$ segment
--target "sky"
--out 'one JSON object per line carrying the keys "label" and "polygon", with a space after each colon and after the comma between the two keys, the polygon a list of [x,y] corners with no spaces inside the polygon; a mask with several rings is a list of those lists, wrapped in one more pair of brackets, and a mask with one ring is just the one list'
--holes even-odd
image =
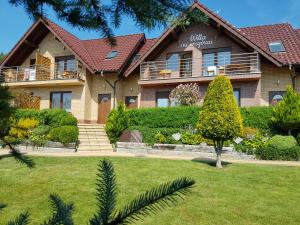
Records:
{"label": "sky", "polygon": [[[199,1],[231,23],[237,27],[243,27],[287,22],[292,24],[295,28],[300,28],[300,0],[201,0]],[[0,52],[8,53],[27,30],[33,22],[21,7],[14,7],[7,2],[10,0],[0,0],[0,22],[2,29],[0,29]],[[132,22],[130,18],[124,17],[121,26],[113,32],[117,35],[121,35],[144,32],[148,38],[158,37],[162,33],[165,28],[159,27],[153,30],[141,30]],[[49,10],[46,12],[48,18],[49,18],[61,26],[81,39],[99,38],[101,37],[98,33],[85,31],[76,29],[64,22],[58,20],[53,11]]]}

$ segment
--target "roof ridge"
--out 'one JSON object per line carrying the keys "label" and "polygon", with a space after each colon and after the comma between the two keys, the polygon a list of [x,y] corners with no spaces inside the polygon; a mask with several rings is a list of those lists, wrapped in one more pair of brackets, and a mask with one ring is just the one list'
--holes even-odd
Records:
{"label": "roof ridge", "polygon": [[[121,35],[113,36],[116,38],[121,37],[125,37],[139,35],[145,35],[145,33],[141,32],[143,33],[139,33],[129,34]],[[102,40],[108,39],[106,38],[93,38],[91,39],[79,39],[84,42],[87,41]]]}
{"label": "roof ridge", "polygon": [[278,23],[270,24],[260,25],[252,26],[240,27],[237,29],[242,29],[255,28],[259,28],[268,27],[280,25],[287,25],[292,26],[291,24],[287,22],[282,22],[284,23]]}

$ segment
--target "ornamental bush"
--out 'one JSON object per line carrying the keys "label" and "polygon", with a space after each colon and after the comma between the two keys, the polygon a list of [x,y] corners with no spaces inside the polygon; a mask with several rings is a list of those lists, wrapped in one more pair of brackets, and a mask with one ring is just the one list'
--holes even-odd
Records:
{"label": "ornamental bush", "polygon": [[69,115],[62,117],[60,121],[60,126],[77,126],[77,122],[78,124],[77,118],[76,118],[70,114]]}
{"label": "ornamental bush", "polygon": [[190,83],[192,84],[182,84],[178,85],[175,89],[172,90],[169,97],[171,101],[180,106],[190,106],[200,102],[201,98],[200,94],[200,90],[198,84],[194,83]]}
{"label": "ornamental bush", "polygon": [[233,94],[233,90],[230,81],[227,77],[220,75],[215,78],[209,85],[207,92],[204,99],[204,103],[201,112],[200,110],[199,120],[197,128],[203,137],[213,140],[215,148],[217,155],[217,161],[216,166],[220,168],[222,167],[221,162],[221,155],[223,147],[225,141],[230,140],[240,135],[242,130],[242,118],[237,104]]}
{"label": "ornamental bush", "polygon": [[49,135],[51,140],[56,142],[60,142],[64,144],[73,143],[74,143],[78,141],[79,132],[77,127],[73,126],[64,126],[60,127],[54,128],[50,131]]}
{"label": "ornamental bush", "polygon": [[21,140],[28,139],[33,129],[38,126],[39,122],[38,120],[32,119],[27,118],[25,119],[21,119],[17,121],[15,120],[13,120],[11,128],[9,132],[9,136],[17,138]]}
{"label": "ornamental bush", "polygon": [[292,87],[288,87],[287,92],[283,99],[284,100],[280,102],[274,107],[272,121],[275,127],[276,127],[286,132],[290,135],[293,133],[291,132],[300,128],[300,95],[295,91],[294,91]]}
{"label": "ornamental bush", "polygon": [[110,113],[107,120],[105,127],[105,130],[111,143],[114,144],[118,141],[123,131],[128,128],[129,120],[128,114],[126,108],[126,107],[123,103],[119,103],[117,107],[117,109],[113,109]]}
{"label": "ornamental bush", "polygon": [[255,153],[256,156],[261,159],[266,160],[298,160],[298,152],[297,143],[294,137],[292,136],[284,136],[276,135],[267,141],[266,145],[258,149]]}
{"label": "ornamental bush", "polygon": [[[62,125],[74,125],[75,127],[75,122],[76,118],[72,115],[64,110],[58,109],[45,109],[41,110],[23,109],[17,109],[13,115],[13,119],[17,120],[29,118],[30,119],[34,119],[39,121],[39,124],[43,125],[47,125],[51,127],[58,127]],[[67,123],[62,121],[67,120],[69,124],[64,124],[62,123]],[[73,119],[70,118],[72,117]],[[67,118],[69,119],[64,119]],[[76,123],[77,126],[77,121]]]}

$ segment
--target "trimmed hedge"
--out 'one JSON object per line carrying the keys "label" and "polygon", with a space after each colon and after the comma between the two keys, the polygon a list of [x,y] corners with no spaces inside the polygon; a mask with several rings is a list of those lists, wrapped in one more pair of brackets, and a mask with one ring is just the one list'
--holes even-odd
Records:
{"label": "trimmed hedge", "polygon": [[[134,109],[128,111],[130,120],[130,127],[134,126],[154,128],[180,128],[184,129],[190,126],[195,127],[198,119],[201,108],[196,106],[185,107],[181,106],[181,107],[156,108]],[[272,107],[250,107],[248,108],[240,108],[243,119],[244,126],[248,127],[252,127],[264,130],[271,130],[271,120],[273,111]]]}
{"label": "trimmed hedge", "polygon": [[273,107],[244,107],[240,108],[244,126],[256,128],[264,130],[270,130],[272,129],[271,120],[273,113]]}
{"label": "trimmed hedge", "polygon": [[182,106],[180,107],[156,108],[152,108],[134,109],[128,111],[129,116],[130,120],[130,127],[134,126],[154,128],[185,128],[190,125],[195,127],[199,116],[200,107],[195,106],[191,106],[187,107]]}

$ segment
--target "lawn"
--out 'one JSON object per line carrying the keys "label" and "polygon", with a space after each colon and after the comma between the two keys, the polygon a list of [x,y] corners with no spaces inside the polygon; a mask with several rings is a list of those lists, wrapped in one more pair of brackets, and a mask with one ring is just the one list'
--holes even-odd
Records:
{"label": "lawn", "polygon": [[[150,225],[231,225],[235,224],[250,225],[285,225],[300,224],[300,168],[294,167],[237,164],[229,164],[223,170],[219,170],[205,163],[193,161],[179,161],[139,158],[111,158],[116,168],[119,191],[118,199],[120,207],[135,196],[153,186],[180,176],[188,176],[196,179],[196,186],[189,195],[174,208],[169,208],[153,217],[149,217],[137,224]],[[27,209],[31,215],[31,224],[39,224],[50,215],[50,205],[48,201],[49,193],[58,193],[67,201],[71,201],[75,203],[74,219],[77,225],[87,224],[88,220],[95,211],[95,183],[97,168],[97,164],[101,158],[94,157],[78,158],[52,158],[34,157],[37,166],[32,171],[17,163],[11,158],[1,159],[0,164],[0,202],[5,202],[8,206],[0,216],[0,224],[4,224],[7,220]]]}

